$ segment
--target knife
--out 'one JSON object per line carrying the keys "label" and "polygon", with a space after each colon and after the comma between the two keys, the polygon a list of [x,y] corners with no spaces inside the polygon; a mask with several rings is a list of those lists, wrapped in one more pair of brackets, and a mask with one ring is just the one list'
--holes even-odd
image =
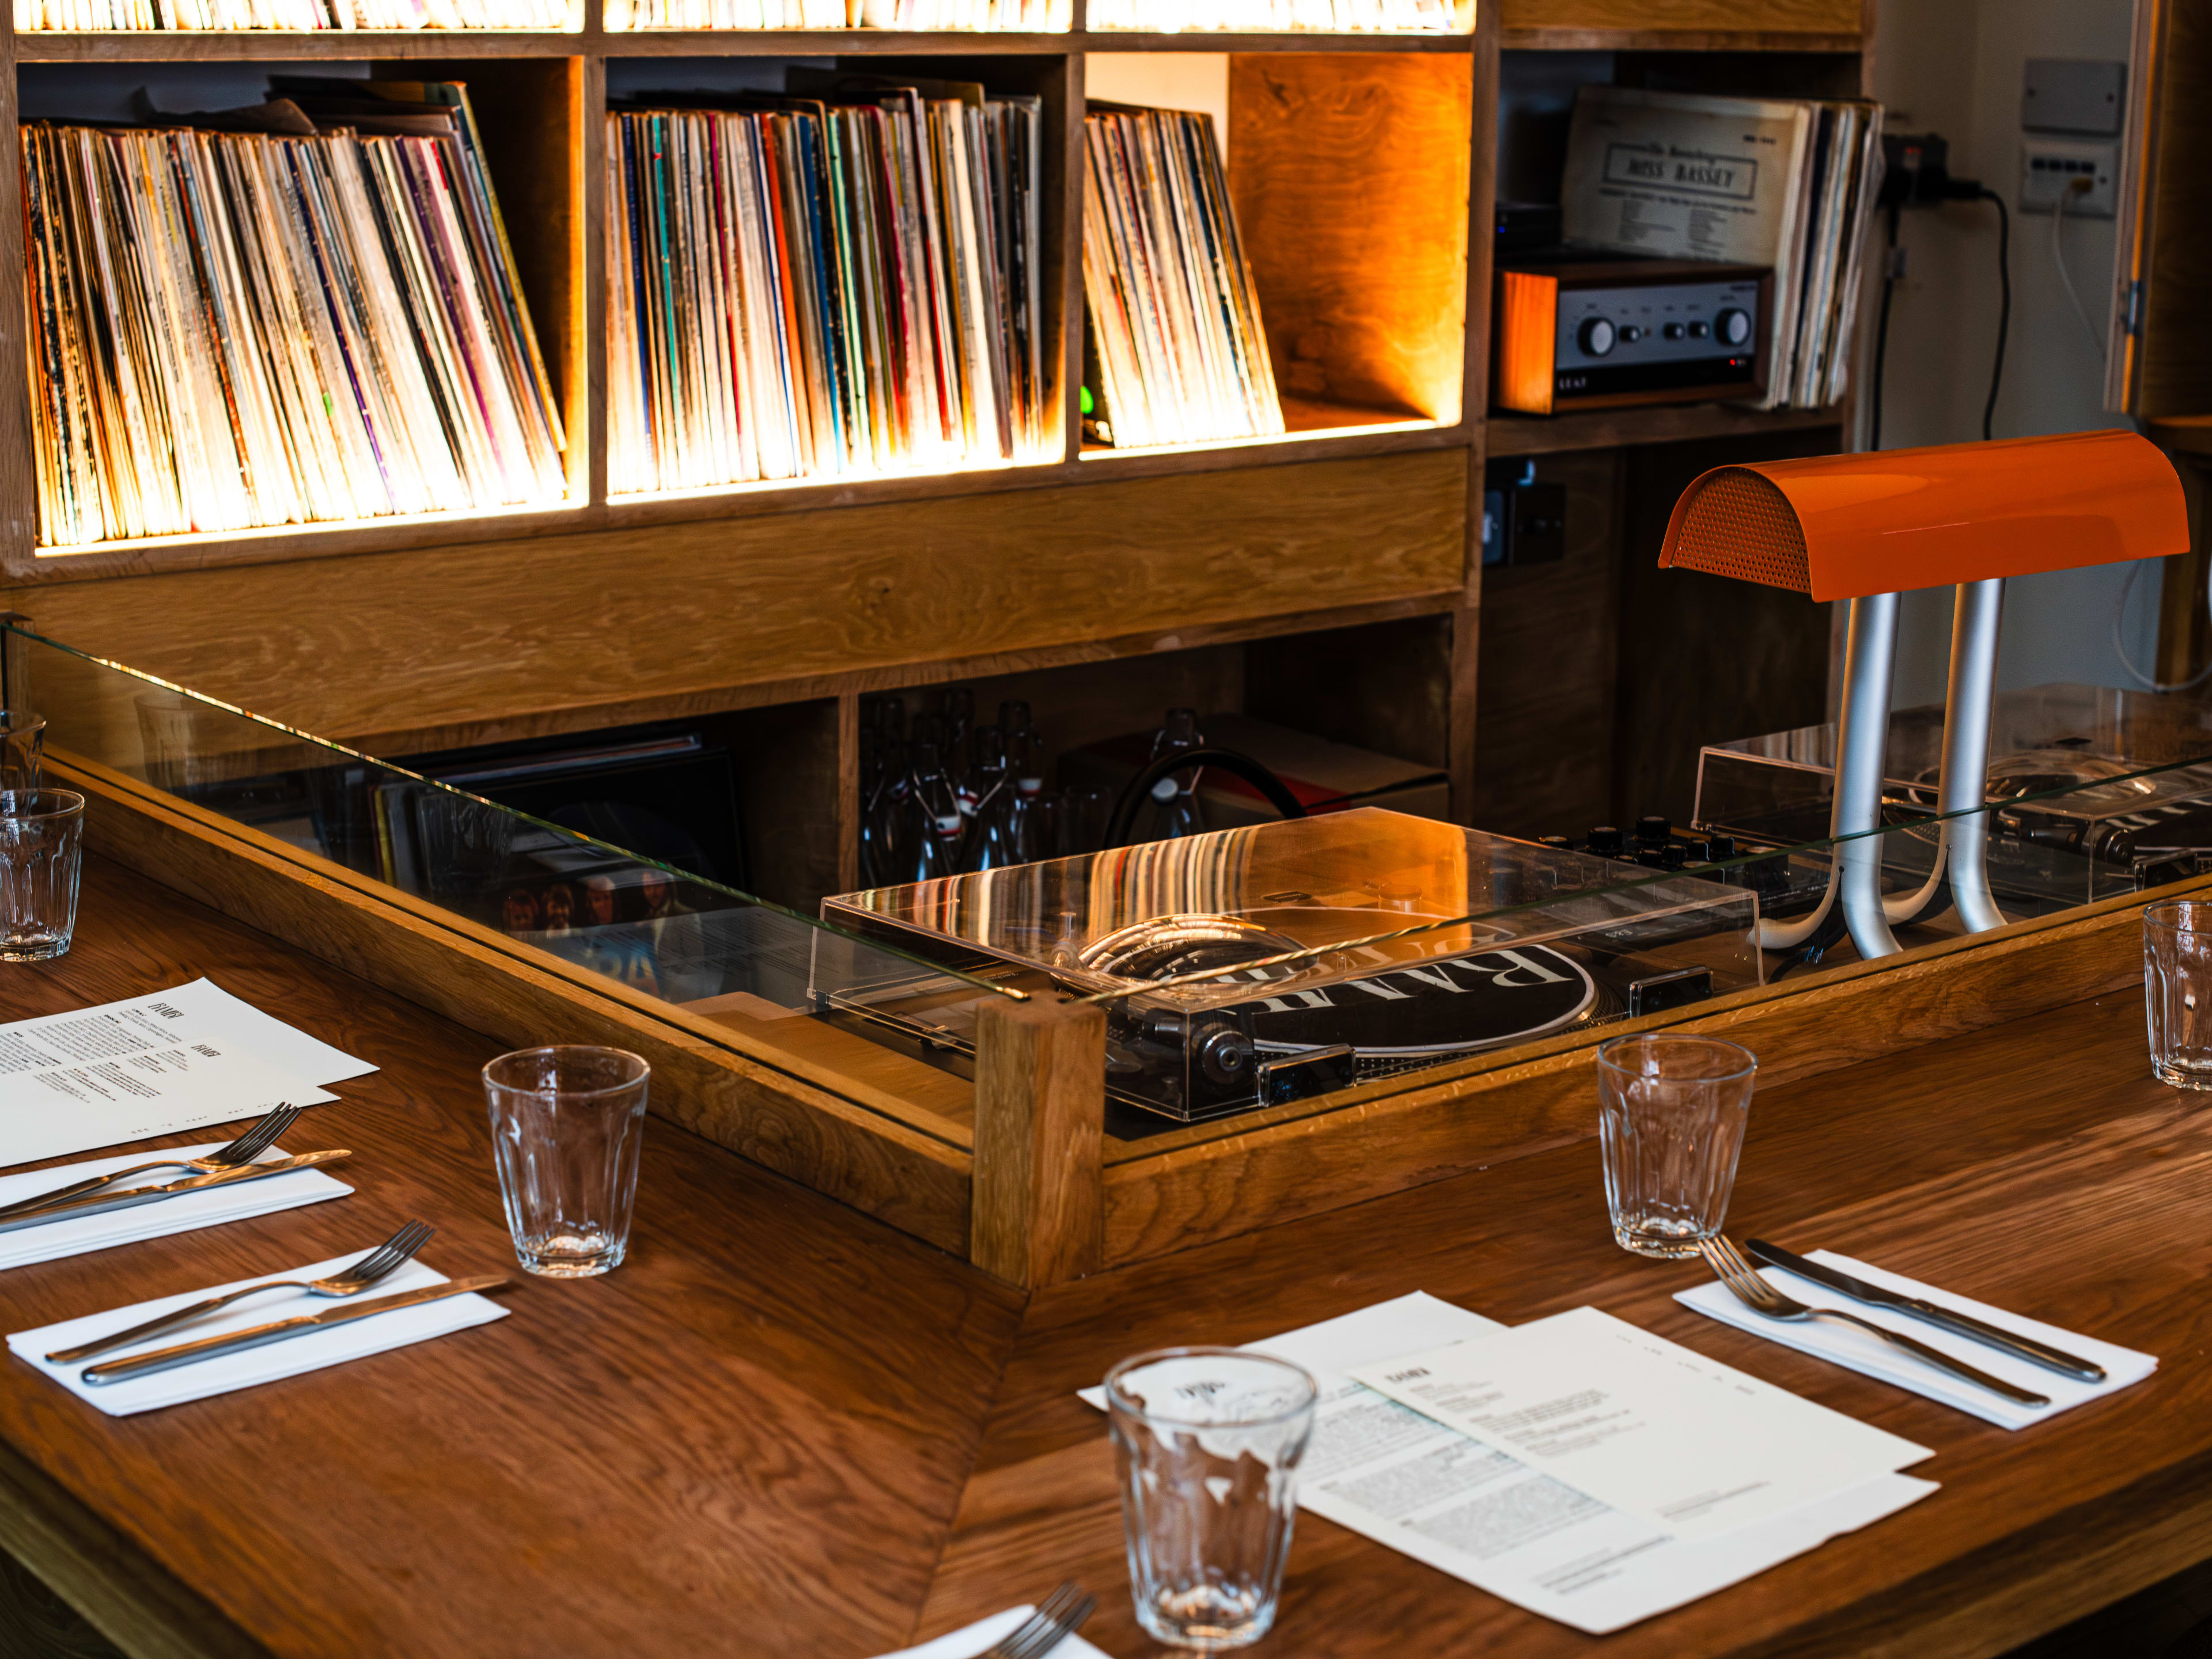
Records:
{"label": "knife", "polygon": [[234,1185],[310,1168],[351,1157],[349,1149],[313,1152],[266,1163],[258,1163],[209,1175],[192,1176],[166,1183],[57,1201],[48,1206],[0,1218],[1,1232],[157,1201],[162,1199]]}
{"label": "knife", "polygon": [[279,1341],[357,1320],[502,1285],[510,1281],[503,1275],[491,1273],[361,1302],[346,1304],[322,1312],[259,1325],[230,1334],[214,1335],[88,1367],[80,1376],[88,1386],[112,1383]]}
{"label": "knife", "polygon": [[2103,1367],[2042,1343],[1920,1298],[1890,1291],[1763,1241],[1748,1238],[1744,1247],[1753,1258],[1796,1274],[1867,1304],[1901,1312],[2084,1382],[2102,1382],[2107,1379]]}

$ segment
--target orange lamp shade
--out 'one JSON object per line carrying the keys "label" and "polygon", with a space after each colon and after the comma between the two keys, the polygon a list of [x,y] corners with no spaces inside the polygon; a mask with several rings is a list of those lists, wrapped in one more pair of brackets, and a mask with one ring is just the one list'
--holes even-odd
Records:
{"label": "orange lamp shade", "polygon": [[2191,547],[2183,491],[2172,465],[2155,446],[2132,432],[2112,430],[1719,467],[1694,479],[1674,506],[1658,562],[1805,592],[1816,600],[1843,599],[2183,553]]}

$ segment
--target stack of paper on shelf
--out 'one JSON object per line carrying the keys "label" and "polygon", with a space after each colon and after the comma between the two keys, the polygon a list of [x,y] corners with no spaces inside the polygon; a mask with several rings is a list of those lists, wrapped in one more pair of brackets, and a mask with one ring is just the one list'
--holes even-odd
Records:
{"label": "stack of paper on shelf", "polygon": [[452,84],[346,82],[343,99],[310,89],[237,115],[146,129],[30,123],[23,129],[29,343],[41,544],[66,547],[125,538],[560,501],[564,493],[563,434],[462,88]]}
{"label": "stack of paper on shelf", "polygon": [[1086,381],[1096,403],[1091,431],[1116,447],[1136,447],[1278,434],[1285,430],[1255,287],[1244,258],[1211,118],[1202,113],[1093,103],[1085,121],[1088,181],[1084,210],[1084,279],[1096,373],[1086,368]]}
{"label": "stack of paper on shelf", "polygon": [[975,83],[884,79],[793,69],[790,95],[684,99],[685,107],[625,107],[608,116],[610,460],[613,489],[638,491],[1033,459],[1043,445],[1046,389],[1041,254],[1042,107],[1038,98],[988,94]]}
{"label": "stack of paper on shelf", "polygon": [[1577,95],[1562,196],[1564,234],[1571,243],[1648,256],[1772,266],[1775,282],[1766,349],[1766,407],[1825,408],[1847,392],[1862,252],[1882,171],[1881,105],[1865,101],[1727,98],[1586,85]]}

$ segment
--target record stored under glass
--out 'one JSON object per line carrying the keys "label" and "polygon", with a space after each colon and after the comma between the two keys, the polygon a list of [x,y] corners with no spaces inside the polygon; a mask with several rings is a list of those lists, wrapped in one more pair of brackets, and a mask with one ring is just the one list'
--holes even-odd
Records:
{"label": "record stored under glass", "polygon": [[[1108,1092],[1124,1106],[1186,1121],[1279,1103],[1760,982],[1756,899],[1747,890],[1686,876],[1638,883],[1617,864],[1370,807],[844,896],[823,902],[823,919],[934,961],[1025,989],[1098,998],[1108,1010]],[[973,995],[909,977],[846,976],[817,962],[817,1003],[942,1058],[972,1053]]]}

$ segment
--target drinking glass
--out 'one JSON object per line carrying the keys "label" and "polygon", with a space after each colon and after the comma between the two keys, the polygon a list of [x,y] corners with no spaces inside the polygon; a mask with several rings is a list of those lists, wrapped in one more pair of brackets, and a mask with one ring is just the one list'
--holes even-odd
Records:
{"label": "drinking glass", "polygon": [[2143,917],[2144,978],[2148,1047],[2154,1075],[2169,1085],[2192,1091],[2212,1090],[2212,902],[2177,898],[2147,906]]}
{"label": "drinking glass", "polygon": [[1236,1349],[1192,1347],[1149,1352],[1122,1361],[1106,1377],[1105,1389],[1120,1474],[1127,1552],[1137,1618],[1147,1633],[1164,1644],[1208,1652],[1249,1645],[1273,1625],[1296,1507],[1296,1474],[1310,1434],[1317,1390],[1311,1376],[1289,1363]]}
{"label": "drinking glass", "polygon": [[1756,1057],[1740,1045],[1713,1037],[1654,1034],[1618,1037],[1601,1045],[1597,1059],[1601,1104],[1601,1139],[1607,1200],[1616,1242],[1632,1253],[1663,1260],[1695,1256],[1698,1243],[1719,1233],[1731,1193],[1753,1086]]}
{"label": "drinking glass", "polygon": [[72,941],[79,890],[84,799],[79,793],[60,790],[0,788],[0,962],[47,960],[67,953]]}
{"label": "drinking glass", "polygon": [[17,709],[0,708],[0,790],[29,791],[38,789],[41,784],[42,746],[46,721],[43,717]]}
{"label": "drinking glass", "polygon": [[649,1077],[647,1062],[626,1050],[583,1046],[550,1046],[504,1054],[483,1067],[501,1194],[520,1266],[532,1273],[561,1279],[594,1276],[619,1267],[625,1255],[632,1219]]}

